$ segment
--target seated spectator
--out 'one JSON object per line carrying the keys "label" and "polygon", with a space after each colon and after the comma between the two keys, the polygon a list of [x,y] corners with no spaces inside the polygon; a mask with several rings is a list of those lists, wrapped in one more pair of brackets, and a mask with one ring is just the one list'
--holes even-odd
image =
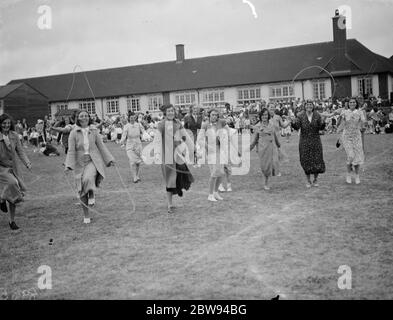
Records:
{"label": "seated spectator", "polygon": [[45,143],[41,143],[41,145],[40,152],[45,155],[48,156],[60,156],[60,152],[53,146],[49,143],[47,141],[46,145]]}

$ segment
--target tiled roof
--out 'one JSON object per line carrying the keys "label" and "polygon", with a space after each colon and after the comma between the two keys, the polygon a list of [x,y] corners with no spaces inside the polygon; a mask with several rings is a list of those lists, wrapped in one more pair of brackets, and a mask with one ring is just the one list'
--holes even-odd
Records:
{"label": "tiled roof", "polygon": [[[230,86],[237,86],[288,81],[292,81],[298,73],[297,80],[327,77],[327,73],[318,68],[309,68],[302,72],[306,67],[315,66],[325,68],[330,71],[337,71],[342,67],[336,58],[337,52],[333,42],[318,43],[250,52],[187,59],[181,63],[174,61],[91,71],[86,72],[94,94],[96,98],[137,94],[144,94]],[[347,44],[347,61],[351,69],[348,74],[353,75],[387,72],[393,74],[393,61],[372,52],[355,39],[348,39]],[[50,101],[65,101],[72,85],[73,73],[25,79],[14,80],[9,83],[25,82],[48,97]],[[93,98],[82,72],[77,72],[75,76],[75,83],[68,100]]]}

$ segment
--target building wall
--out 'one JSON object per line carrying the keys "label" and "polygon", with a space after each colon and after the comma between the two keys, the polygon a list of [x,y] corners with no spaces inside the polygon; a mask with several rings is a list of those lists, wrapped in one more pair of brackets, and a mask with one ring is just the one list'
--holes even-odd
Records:
{"label": "building wall", "polygon": [[350,97],[352,94],[352,81],[351,77],[336,77],[335,80],[336,84],[335,97],[341,98],[342,97]]}
{"label": "building wall", "polygon": [[392,95],[393,93],[393,77],[392,75],[388,75],[388,97],[390,101],[390,103],[393,103]]}
{"label": "building wall", "polygon": [[377,97],[380,95],[379,90],[379,84],[378,75],[374,75],[372,76],[373,90],[373,94],[376,98]]}
{"label": "building wall", "polygon": [[[270,101],[270,90],[272,86],[276,86],[292,84],[291,82],[284,82],[282,83],[260,84],[245,86],[236,86],[220,88],[215,88],[224,91],[224,102],[229,103],[232,107],[236,107],[238,104],[238,90],[248,88],[260,88],[261,92],[261,100]],[[178,94],[187,93],[191,93],[195,94],[195,104],[198,105],[203,106],[203,94],[214,89],[202,89],[198,90],[180,91],[162,93],[163,103],[170,103],[176,106],[176,101],[175,96]],[[294,87],[294,99],[298,98],[303,99],[303,90],[304,92],[304,99],[313,99],[313,81],[309,80],[304,81],[295,81],[293,85]],[[140,108],[140,112],[146,113],[147,110],[152,114],[157,114],[161,112],[159,110],[153,111],[149,109],[149,98],[160,94],[154,94],[150,95],[146,95],[134,96],[139,98]],[[95,105],[96,113],[99,118],[104,118],[107,114],[106,98],[100,98],[95,100]],[[118,97],[119,105],[119,110],[121,114],[127,114],[127,96]],[[318,79],[318,81],[324,81],[325,85],[325,98],[329,98],[332,93],[332,88],[330,78],[323,79]],[[67,104],[69,109],[78,109],[80,101],[69,101]],[[57,106],[66,103],[62,102],[51,103],[51,110],[53,116],[58,110]]]}
{"label": "building wall", "polygon": [[4,104],[3,106],[4,102],[4,101],[0,99],[0,115],[4,113]]}
{"label": "building wall", "polygon": [[47,98],[42,95],[27,85],[23,84],[23,85],[16,89],[3,99],[3,104],[4,106],[3,111],[9,114],[16,120],[25,118],[29,125],[35,124],[38,119],[43,119],[44,116],[49,114],[49,106]]}
{"label": "building wall", "polygon": [[388,74],[386,73],[381,73],[383,74],[378,74],[379,90],[379,95],[382,97],[380,98],[387,99],[388,97]]}

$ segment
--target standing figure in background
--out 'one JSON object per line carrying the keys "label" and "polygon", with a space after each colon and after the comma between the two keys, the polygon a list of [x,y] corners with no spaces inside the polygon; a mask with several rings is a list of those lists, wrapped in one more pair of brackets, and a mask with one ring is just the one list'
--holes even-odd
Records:
{"label": "standing figure in background", "polygon": [[[296,130],[300,130],[299,148],[300,162],[307,178],[307,182],[306,187],[309,188],[312,186],[318,187],[318,176],[326,171],[326,169],[323,157],[323,151],[322,144],[319,132],[325,129],[325,118],[320,115],[320,113],[315,110],[314,104],[311,100],[307,100],[305,107],[305,112],[299,113],[297,117],[292,119],[292,127]],[[310,176],[314,174],[314,180],[312,183]]]}
{"label": "standing figure in background", "polygon": [[291,122],[289,121],[284,122],[279,114],[277,114],[276,105],[275,107],[274,103],[270,103],[269,106],[268,110],[270,115],[270,119],[269,122],[271,122],[276,133],[277,138],[278,136],[280,146],[278,150],[279,154],[279,164],[277,168],[277,176],[280,177],[281,175],[280,166],[280,162],[282,162],[283,161],[285,157],[284,153],[281,149],[280,139],[279,138],[281,129],[284,129],[290,126]]}
{"label": "standing figure in background", "polygon": [[141,138],[143,134],[144,130],[143,126],[138,122],[136,120],[136,116],[134,112],[130,112],[128,118],[128,123],[123,127],[123,133],[119,144],[123,145],[126,141],[126,152],[128,157],[131,170],[133,177],[133,182],[136,183],[141,181],[139,173],[140,173],[140,165],[143,161],[141,156],[142,152],[142,145]]}
{"label": "standing figure in background", "polygon": [[[188,114],[184,117],[184,128],[191,131],[193,135],[193,141],[195,145],[197,138],[198,130],[200,130],[202,125],[202,118],[198,113],[197,109],[193,106],[190,106]],[[197,163],[196,148],[194,151],[194,163],[195,163],[194,167],[199,167],[201,166]]]}
{"label": "standing figure in background", "polygon": [[210,171],[209,190],[208,201],[216,202],[218,200],[225,200],[219,195],[218,190],[219,186],[225,174],[224,167],[224,159],[220,159],[220,143],[219,130],[223,128],[223,122],[219,121],[219,111],[216,109],[211,109],[209,115],[209,122],[203,124],[201,129],[198,135],[197,142],[197,147],[200,152],[205,152]]}

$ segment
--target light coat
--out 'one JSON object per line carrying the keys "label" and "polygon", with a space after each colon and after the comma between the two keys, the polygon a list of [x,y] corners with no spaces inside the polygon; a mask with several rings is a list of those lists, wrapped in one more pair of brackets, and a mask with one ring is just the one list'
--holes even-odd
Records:
{"label": "light coat", "polygon": [[[98,172],[98,175],[96,179],[96,184],[97,188],[105,177],[105,166],[109,166],[109,162],[115,162],[113,157],[104,144],[100,135],[95,127],[90,126],[88,135],[89,141],[89,154]],[[75,127],[70,134],[68,142],[69,148],[65,163],[66,168],[74,170],[75,179],[80,182],[83,169],[83,160],[85,151],[84,148],[84,140],[82,131],[80,127]]]}

